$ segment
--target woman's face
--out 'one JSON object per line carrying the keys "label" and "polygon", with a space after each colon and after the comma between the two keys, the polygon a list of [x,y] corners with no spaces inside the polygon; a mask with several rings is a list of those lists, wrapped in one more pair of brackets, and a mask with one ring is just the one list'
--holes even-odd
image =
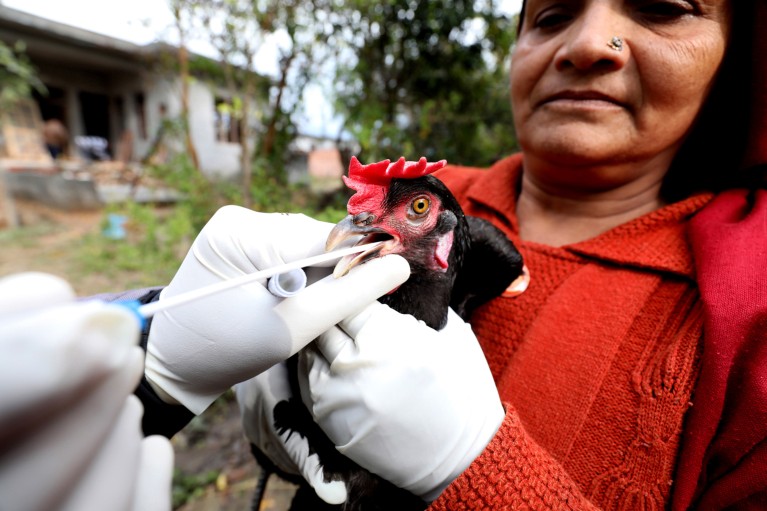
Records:
{"label": "woman's face", "polygon": [[678,149],[706,98],[724,54],[731,24],[730,0],[528,0],[522,28],[513,56],[511,71],[511,97],[518,137],[525,154],[557,165],[582,166],[622,164],[666,157],[668,163]]}

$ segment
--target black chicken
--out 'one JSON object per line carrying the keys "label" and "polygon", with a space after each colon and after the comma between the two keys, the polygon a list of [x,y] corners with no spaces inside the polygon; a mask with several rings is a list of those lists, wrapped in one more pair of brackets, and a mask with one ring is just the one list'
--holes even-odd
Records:
{"label": "black chicken", "polygon": [[[410,314],[438,331],[446,324],[449,306],[465,319],[476,306],[501,293],[522,273],[522,256],[503,233],[485,220],[465,216],[455,198],[439,180],[429,174],[444,166],[445,162],[428,163],[424,158],[417,162],[406,162],[403,158],[391,165],[388,160],[364,166],[352,157],[348,178],[343,181],[356,192],[348,202],[349,215],[335,227],[328,238],[327,249],[331,250],[352,238],[358,238],[358,243],[382,242],[371,250],[344,258],[337,265],[334,273],[339,278],[356,265],[387,254],[399,254],[408,260],[411,270],[410,278],[397,289],[379,300],[401,313]],[[279,431],[305,436],[321,460],[326,478],[346,481],[349,499],[341,506],[332,506],[321,501],[306,483],[301,484],[291,510],[332,510],[355,511],[424,509],[426,505],[421,499],[367,471],[339,453],[315,422],[299,397],[278,403],[274,410],[275,424]],[[288,362],[294,396],[299,396],[296,356]],[[275,469],[268,459],[253,446],[254,454],[265,470]]]}

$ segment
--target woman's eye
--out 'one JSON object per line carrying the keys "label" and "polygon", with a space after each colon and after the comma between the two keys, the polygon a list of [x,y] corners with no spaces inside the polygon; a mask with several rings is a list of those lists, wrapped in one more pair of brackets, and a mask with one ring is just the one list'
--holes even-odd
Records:
{"label": "woman's eye", "polygon": [[428,211],[430,206],[430,202],[428,198],[424,197],[419,197],[414,199],[411,205],[411,208],[414,213],[418,215],[422,215]]}
{"label": "woman's eye", "polygon": [[641,2],[638,8],[639,13],[646,18],[654,21],[663,22],[672,22],[684,16],[695,14],[697,10],[694,4],[688,1],[682,0],[664,0],[662,1],[653,1]]}
{"label": "woman's eye", "polygon": [[549,29],[557,27],[570,21],[573,17],[572,13],[562,8],[551,8],[543,11],[536,16],[534,20],[534,27],[542,29]]}

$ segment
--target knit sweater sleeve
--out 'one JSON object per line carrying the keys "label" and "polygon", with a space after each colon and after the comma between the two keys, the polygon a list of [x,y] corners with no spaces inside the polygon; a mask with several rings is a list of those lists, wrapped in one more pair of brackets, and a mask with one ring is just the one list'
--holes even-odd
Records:
{"label": "knit sweater sleeve", "polygon": [[596,509],[583,495],[561,465],[556,461],[526,433],[517,413],[510,404],[504,403],[506,414],[500,429],[481,455],[451,484],[429,508],[430,511],[494,510],[503,509],[554,510],[585,510]]}

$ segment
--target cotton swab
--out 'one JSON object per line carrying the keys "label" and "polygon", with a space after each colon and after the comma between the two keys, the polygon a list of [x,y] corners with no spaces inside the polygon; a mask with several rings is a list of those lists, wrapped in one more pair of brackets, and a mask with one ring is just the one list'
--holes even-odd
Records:
{"label": "cotton swab", "polygon": [[[338,259],[344,256],[369,250],[379,244],[378,242],[345,248],[284,264],[231,279],[207,286],[158,301],[131,308],[142,318],[146,319],[159,312],[203,298],[226,290],[245,285],[264,279],[268,279],[275,276]],[[294,284],[289,291],[293,294],[305,285],[305,279],[302,283]]]}

